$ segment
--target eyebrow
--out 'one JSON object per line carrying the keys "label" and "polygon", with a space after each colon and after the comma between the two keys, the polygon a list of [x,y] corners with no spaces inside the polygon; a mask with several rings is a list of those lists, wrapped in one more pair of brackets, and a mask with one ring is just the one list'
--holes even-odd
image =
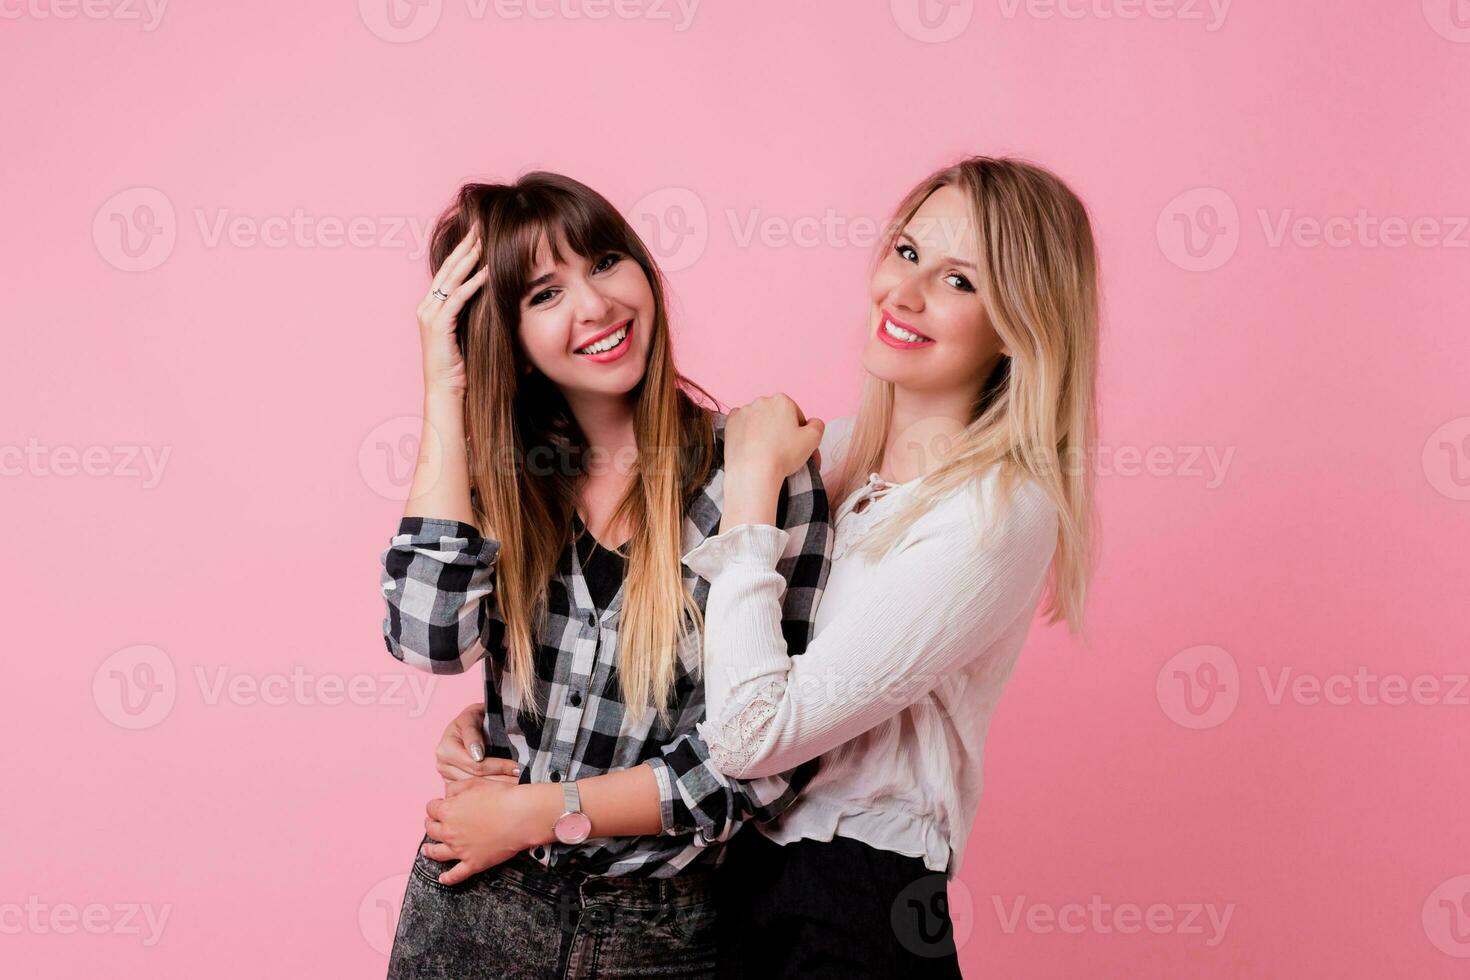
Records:
{"label": "eyebrow", "polygon": [[[945,256],[945,261],[950,264],[965,266],[973,270],[978,271],[977,266],[971,261],[952,256]],[[908,240],[909,242],[917,247],[920,243],[915,239],[906,231],[900,231],[900,237]]]}
{"label": "eyebrow", "polygon": [[532,291],[538,287],[554,278],[556,272],[552,271],[534,279],[527,283],[525,290],[526,294]]}

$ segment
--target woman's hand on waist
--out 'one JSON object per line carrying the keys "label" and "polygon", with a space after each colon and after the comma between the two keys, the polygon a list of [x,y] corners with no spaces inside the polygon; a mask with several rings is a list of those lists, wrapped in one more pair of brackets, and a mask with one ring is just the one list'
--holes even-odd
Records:
{"label": "woman's hand on waist", "polygon": [[478,777],[446,783],[446,797],[428,802],[425,830],[433,842],[422,845],[421,853],[440,862],[459,862],[438,877],[444,885],[455,885],[514,856],[518,852],[554,839],[551,829],[560,789],[553,784],[517,785],[500,777]]}
{"label": "woman's hand on waist", "polygon": [[517,782],[520,770],[514,759],[486,757],[483,734],[484,704],[477,702],[468,706],[447,725],[435,751],[436,768],[446,783],[477,777],[488,777]]}

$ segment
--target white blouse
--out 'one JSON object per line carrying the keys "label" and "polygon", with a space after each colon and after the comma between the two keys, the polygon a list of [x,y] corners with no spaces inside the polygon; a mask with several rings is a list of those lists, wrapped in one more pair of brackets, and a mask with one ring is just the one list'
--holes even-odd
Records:
{"label": "white blouse", "polygon": [[[775,571],[787,533],[771,525],[743,524],[706,539],[683,558],[686,565],[711,583],[705,614],[705,683],[708,719],[698,726],[719,769],[730,776],[752,778],[779,773],[821,754],[821,769],[790,809],[759,829],[777,843],[841,836],[923,860],[930,870],[957,874],[981,793],[983,742],[995,705],[1029,630],[1057,541],[1057,511],[1036,482],[1020,482],[1004,512],[997,509],[994,469],[933,504],[884,558],[875,562],[854,547],[902,507],[919,483],[887,484],[874,475],[836,508],[832,569],[816,616],[814,638],[804,655],[788,657],[780,627],[784,579]],[[829,424],[821,452],[824,461],[835,460],[850,431],[850,418]]]}

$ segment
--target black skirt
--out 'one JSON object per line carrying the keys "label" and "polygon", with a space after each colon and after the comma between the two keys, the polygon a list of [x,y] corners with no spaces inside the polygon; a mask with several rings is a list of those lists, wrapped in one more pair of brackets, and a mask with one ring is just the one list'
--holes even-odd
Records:
{"label": "black skirt", "polygon": [[726,857],[717,875],[719,954],[719,977],[729,980],[787,978],[948,978],[961,978],[947,901],[946,875],[928,870],[920,859],[878,849],[857,841],[836,836],[830,843],[805,839],[779,846],[748,824],[729,842]]}

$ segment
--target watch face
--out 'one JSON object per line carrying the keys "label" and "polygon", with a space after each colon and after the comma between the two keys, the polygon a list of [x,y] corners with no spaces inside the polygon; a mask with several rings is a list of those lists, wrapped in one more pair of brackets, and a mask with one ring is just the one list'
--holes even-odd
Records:
{"label": "watch face", "polygon": [[591,825],[590,818],[583,812],[568,812],[561,815],[554,824],[554,832],[558,840],[565,844],[580,844],[590,836]]}

